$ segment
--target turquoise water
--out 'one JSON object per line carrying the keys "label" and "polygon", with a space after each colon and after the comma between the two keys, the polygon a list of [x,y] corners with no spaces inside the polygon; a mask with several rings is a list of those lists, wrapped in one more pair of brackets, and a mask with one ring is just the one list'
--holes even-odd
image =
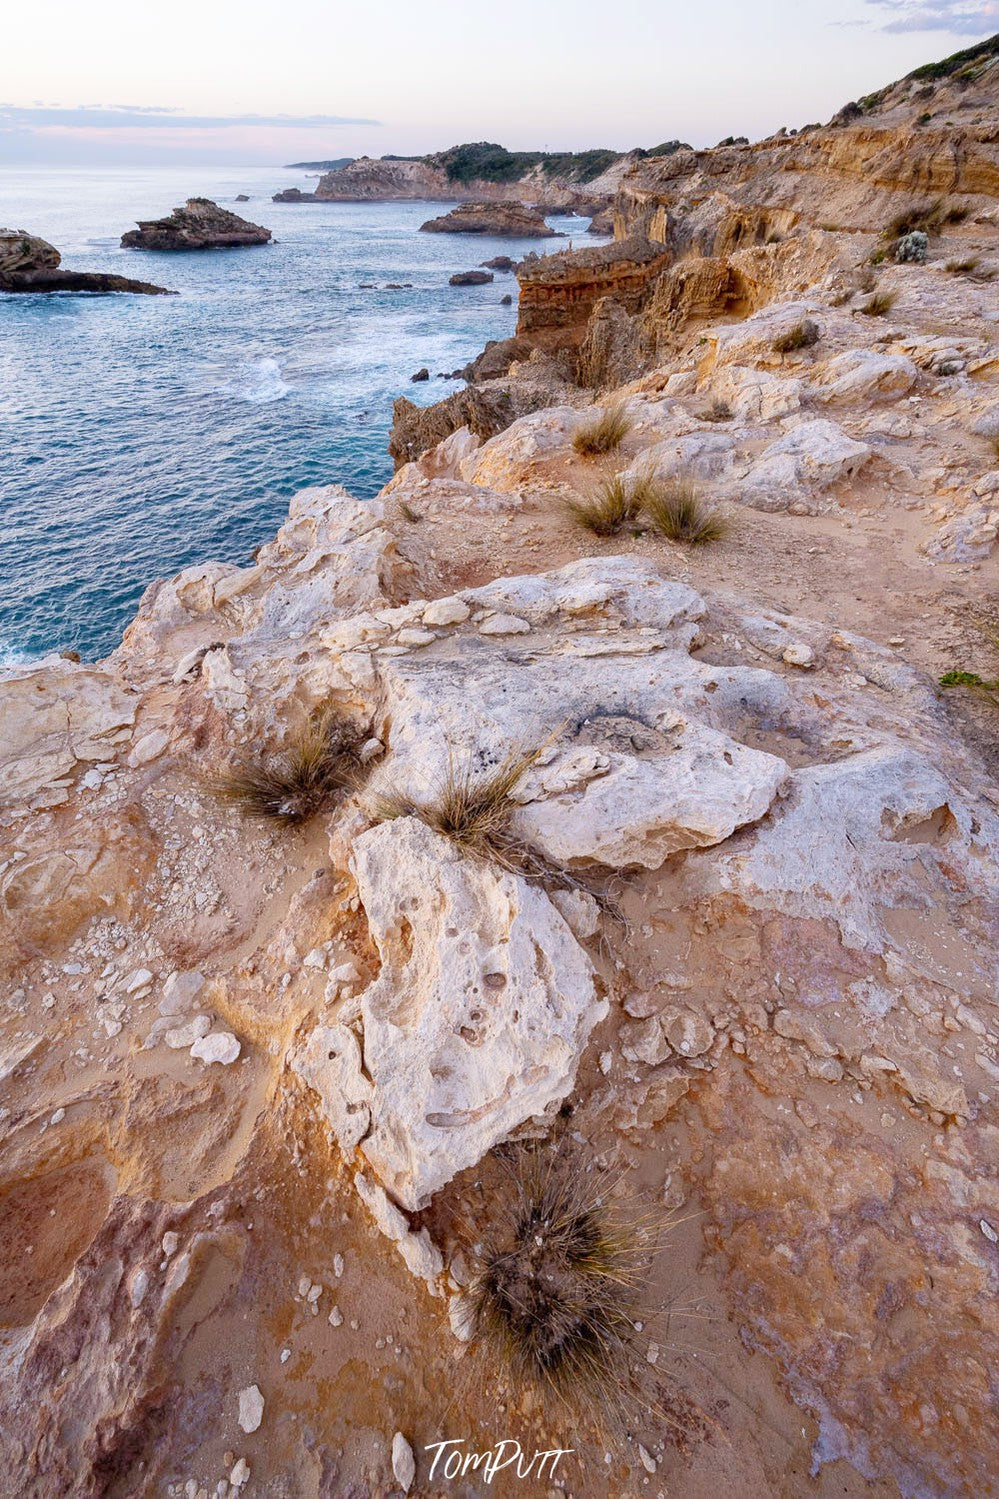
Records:
{"label": "turquoise water", "polygon": [[[305,485],[338,482],[360,498],[371,498],[393,473],[386,446],[395,396],[429,404],[458,387],[455,382],[409,383],[414,370],[451,371],[515,328],[516,308],[499,305],[516,281],[502,274],[485,287],[450,288],[447,277],[502,252],[515,257],[531,247],[528,242],[419,234],[419,224],[442,208],[425,204],[285,205],[270,202],[272,192],[289,185],[312,186],[304,175],[276,169],[200,171],[49,171],[0,169],[0,224],[40,234],[61,249],[66,267],[130,275],[178,290],[179,297],[0,296],[0,663],[71,647],[90,660],[113,650],[147,583],[194,562],[216,559],[240,563],[281,524],[290,495]],[[181,255],[120,250],[118,238],[138,217],[158,217],[193,194],[209,196],[273,230],[276,243],[264,247]],[[579,235],[580,220],[551,221]],[[387,282],[412,282],[412,290],[384,290]],[[239,191],[252,201],[232,204]]]}

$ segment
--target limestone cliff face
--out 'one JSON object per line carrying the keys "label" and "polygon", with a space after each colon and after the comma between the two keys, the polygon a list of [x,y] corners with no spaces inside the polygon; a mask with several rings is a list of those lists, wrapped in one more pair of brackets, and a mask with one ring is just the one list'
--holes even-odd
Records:
{"label": "limestone cliff face", "polygon": [[624,153],[612,166],[583,185],[566,177],[548,174],[539,167],[530,168],[510,181],[497,181],[480,176],[459,181],[431,161],[363,157],[322,176],[315,191],[315,199],[329,201],[402,201],[407,200],[516,202],[539,203],[581,212],[602,204],[608,204],[621,179],[636,157]]}

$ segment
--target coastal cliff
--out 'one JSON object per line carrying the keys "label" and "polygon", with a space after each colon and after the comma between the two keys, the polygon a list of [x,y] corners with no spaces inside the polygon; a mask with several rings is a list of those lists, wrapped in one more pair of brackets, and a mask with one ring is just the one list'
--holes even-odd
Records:
{"label": "coastal cliff", "polygon": [[402,200],[553,203],[573,209],[577,204],[586,209],[609,198],[636,155],[603,151],[573,154],[512,153],[497,145],[480,143],[454,147],[446,152],[422,158],[361,158],[322,176],[313,195],[316,201],[398,201]]}
{"label": "coastal cliff", "polygon": [[[999,193],[987,170],[999,133],[999,38],[986,49],[887,90],[820,133],[634,165],[620,186],[616,244],[524,263],[518,338],[487,350],[447,409],[400,403],[398,471],[376,500],[359,502],[334,483],[303,490],[250,566],[208,561],[150,585],[117,651],[97,664],[49,657],[0,676],[0,968],[4,981],[0,1443],[12,1496],[334,1494],[431,1493],[427,1445],[448,1439],[480,1453],[503,1435],[532,1451],[571,1446],[579,1499],[628,1499],[645,1492],[985,1495],[999,1463],[990,1372],[997,1365],[999,802],[995,729],[999,582]],[[644,1398],[618,1425],[546,1404],[473,1317],[496,1220],[518,1195],[516,1143],[578,1151],[578,1174],[660,1233],[625,1344]],[[912,196],[920,115],[961,108],[960,147],[944,197]],[[884,183],[847,165],[876,127]]]}

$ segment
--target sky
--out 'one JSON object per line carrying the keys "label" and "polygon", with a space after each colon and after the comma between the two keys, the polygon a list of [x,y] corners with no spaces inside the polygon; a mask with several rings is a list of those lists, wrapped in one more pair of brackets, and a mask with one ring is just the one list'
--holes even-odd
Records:
{"label": "sky", "polygon": [[512,149],[624,149],[678,138],[702,147],[730,134],[758,139],[781,127],[826,120],[844,103],[999,30],[999,0],[687,0],[508,0],[485,6],[458,0],[285,0],[174,0],[169,7],[141,0],[49,0],[42,11],[10,6],[0,42],[0,165],[266,165],[367,154],[423,154],[466,140],[495,140]]}

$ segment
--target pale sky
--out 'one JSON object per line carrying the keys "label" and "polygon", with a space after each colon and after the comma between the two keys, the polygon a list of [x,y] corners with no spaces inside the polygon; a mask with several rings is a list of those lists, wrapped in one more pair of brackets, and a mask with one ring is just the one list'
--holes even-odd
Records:
{"label": "pale sky", "polygon": [[185,163],[265,165],[340,156],[424,153],[466,140],[493,139],[513,149],[629,148],[679,137],[701,147],[731,133],[757,139],[779,127],[827,120],[843,103],[999,30],[999,0],[685,0],[501,0],[494,4],[461,0],[350,0],[172,0],[169,6],[134,0],[48,0],[44,7],[8,7],[0,51],[0,163]]}

